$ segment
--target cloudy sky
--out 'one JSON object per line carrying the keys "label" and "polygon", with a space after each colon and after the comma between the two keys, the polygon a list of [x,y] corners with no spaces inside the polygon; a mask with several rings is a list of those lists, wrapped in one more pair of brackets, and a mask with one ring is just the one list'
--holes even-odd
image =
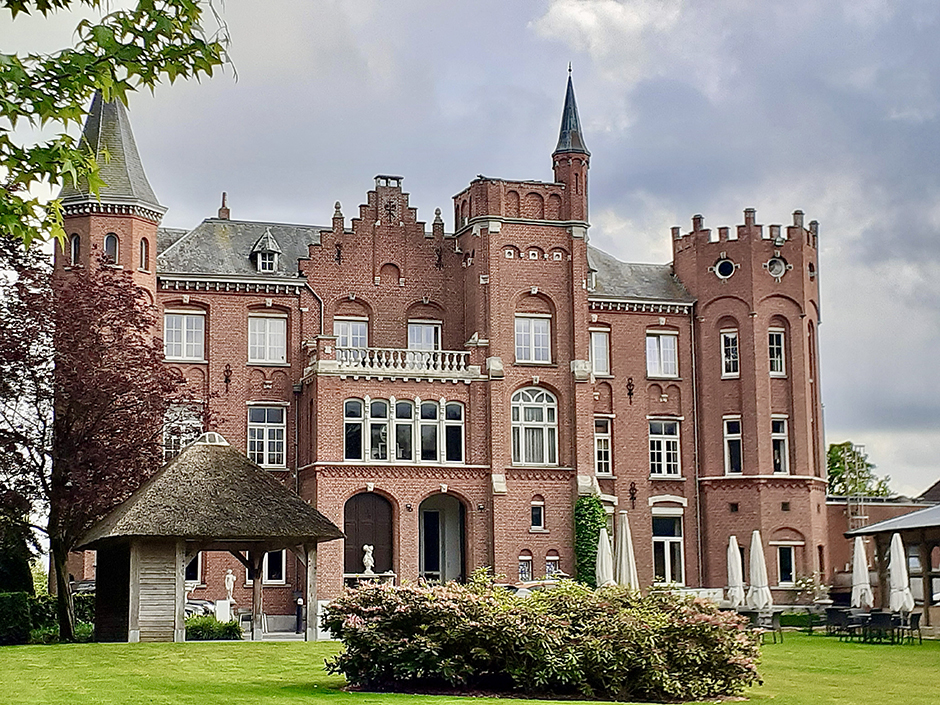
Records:
{"label": "cloudy sky", "polygon": [[[265,0],[228,0],[218,7],[229,27],[234,68],[203,83],[179,83],[131,99],[131,116],[140,150],[156,194],[169,209],[163,224],[187,228],[214,214],[225,189],[234,218],[326,224],[338,199],[350,218],[378,173],[401,174],[422,219],[431,221],[435,206],[450,214],[452,197],[477,175],[549,180],[568,62],[572,61],[580,114],[592,160],[591,243],[627,261],[666,262],[670,257],[669,226],[689,227],[692,214],[702,213],[709,227],[742,223],[744,207],[756,207],[760,223],[788,223],[795,208],[820,222],[820,270],[823,292],[822,377],[828,442],[860,442],[896,491],[915,495],[940,478],[940,345],[940,5],[934,0],[562,0]],[[68,42],[74,18],[10,20],[0,15],[0,45],[5,50],[51,50]]]}

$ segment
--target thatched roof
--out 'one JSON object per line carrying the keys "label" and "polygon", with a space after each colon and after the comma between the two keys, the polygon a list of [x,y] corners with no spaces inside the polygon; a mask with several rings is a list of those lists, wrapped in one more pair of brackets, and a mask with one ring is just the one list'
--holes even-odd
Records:
{"label": "thatched roof", "polygon": [[81,541],[78,548],[94,548],[98,545],[132,537],[177,538],[211,543],[256,542],[286,546],[316,543],[344,537],[342,531],[319,512],[226,442],[219,434],[210,432],[203,435],[157,473],[129,498],[91,528]]}

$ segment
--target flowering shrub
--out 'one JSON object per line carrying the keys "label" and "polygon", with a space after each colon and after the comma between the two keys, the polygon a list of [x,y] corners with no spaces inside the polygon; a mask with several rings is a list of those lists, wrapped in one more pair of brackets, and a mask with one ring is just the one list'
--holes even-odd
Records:
{"label": "flowering shrub", "polygon": [[371,582],[349,591],[328,606],[322,623],[346,648],[326,665],[330,672],[343,674],[352,686],[370,690],[478,690],[618,700],[692,700],[737,694],[757,681],[758,640],[737,614],[719,612],[713,604],[667,593],[640,594],[616,587],[595,591],[567,580],[558,588],[520,599],[477,578],[466,587],[454,584],[393,586]]}

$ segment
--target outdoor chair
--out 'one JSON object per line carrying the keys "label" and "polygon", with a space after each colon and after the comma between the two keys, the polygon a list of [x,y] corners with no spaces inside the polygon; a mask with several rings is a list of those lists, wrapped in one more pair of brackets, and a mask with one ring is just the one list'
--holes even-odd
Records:
{"label": "outdoor chair", "polygon": [[846,635],[849,625],[849,617],[848,612],[841,608],[826,608],[826,631],[828,635],[836,635],[841,639]]}
{"label": "outdoor chair", "polygon": [[869,613],[864,610],[856,608],[850,608],[845,614],[846,623],[843,632],[843,636],[850,641],[853,638],[860,638],[864,639],[867,626],[869,619]]}
{"label": "outdoor chair", "polygon": [[918,643],[922,645],[922,635],[920,621],[922,613],[910,613],[906,620],[902,621],[901,625],[898,631],[898,641],[901,642],[906,638],[909,643],[913,643],[914,632],[916,631],[918,636]]}
{"label": "outdoor chair", "polygon": [[781,623],[781,616],[779,612],[773,612],[771,613],[764,613],[760,615],[760,626],[762,630],[762,638],[767,632],[771,633],[773,639],[773,643],[777,644],[777,636],[779,633],[781,645],[783,642],[783,635]]}
{"label": "outdoor chair", "polygon": [[864,636],[867,641],[877,641],[881,642],[886,639],[893,644],[895,636],[895,624],[892,613],[873,611],[870,615],[865,630]]}

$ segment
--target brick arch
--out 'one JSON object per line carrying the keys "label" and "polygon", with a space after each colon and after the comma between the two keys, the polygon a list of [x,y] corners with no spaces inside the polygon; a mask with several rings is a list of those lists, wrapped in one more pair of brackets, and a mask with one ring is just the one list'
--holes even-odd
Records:
{"label": "brick arch", "polygon": [[362,316],[371,318],[373,314],[372,306],[366,301],[357,296],[355,299],[350,300],[348,296],[344,296],[336,299],[333,306],[333,313],[334,317],[351,316]]}
{"label": "brick arch", "polygon": [[548,198],[545,209],[545,218],[551,220],[556,220],[560,219],[562,202],[561,197],[557,194],[552,193]]}
{"label": "brick arch", "polygon": [[770,541],[805,541],[805,537],[803,533],[794,527],[784,526],[773,530],[765,540]]}
{"label": "brick arch", "polygon": [[652,383],[647,387],[648,405],[649,403],[648,411],[658,410],[661,405],[661,397],[664,392],[663,387],[657,383]]}
{"label": "brick arch", "polygon": [[727,314],[719,317],[716,322],[715,327],[716,330],[727,329],[736,329],[740,326],[738,319],[732,315]]}
{"label": "brick arch", "polygon": [[379,272],[381,285],[390,284],[397,286],[402,276],[400,268],[396,264],[389,262],[382,264]]}
{"label": "brick arch", "polygon": [[701,309],[701,315],[706,316],[713,309],[719,309],[719,315],[724,313],[729,305],[740,311],[745,316],[751,311],[750,303],[740,296],[732,295],[724,295],[713,299],[704,304]]}
{"label": "brick arch", "polygon": [[406,318],[411,319],[443,319],[445,312],[444,306],[434,301],[429,301],[426,303],[423,301],[416,301],[409,305],[406,310]]}
{"label": "brick arch", "polygon": [[612,413],[613,406],[612,397],[612,387],[610,383],[606,382],[601,382],[595,385],[595,390],[596,398],[594,402],[594,413]]}
{"label": "brick arch", "polygon": [[526,194],[522,204],[522,217],[541,220],[545,218],[545,203],[542,195],[535,192],[530,192]]}
{"label": "brick arch", "polygon": [[553,299],[541,291],[535,294],[531,294],[531,289],[520,292],[516,295],[514,309],[516,313],[534,313],[549,314],[554,317],[556,313],[556,308]]}
{"label": "brick arch", "polygon": [[506,200],[506,206],[505,213],[507,217],[520,217],[520,196],[518,192],[514,190],[507,191]]}
{"label": "brick arch", "polygon": [[804,312],[803,307],[799,301],[788,295],[777,292],[774,292],[763,297],[758,300],[756,304],[761,305],[774,300],[781,300],[792,306],[801,316]]}
{"label": "brick arch", "polygon": [[209,302],[197,299],[191,296],[188,302],[184,302],[182,297],[165,300],[162,302],[164,310],[169,309],[187,311],[185,310],[198,311],[208,313],[212,310]]}

